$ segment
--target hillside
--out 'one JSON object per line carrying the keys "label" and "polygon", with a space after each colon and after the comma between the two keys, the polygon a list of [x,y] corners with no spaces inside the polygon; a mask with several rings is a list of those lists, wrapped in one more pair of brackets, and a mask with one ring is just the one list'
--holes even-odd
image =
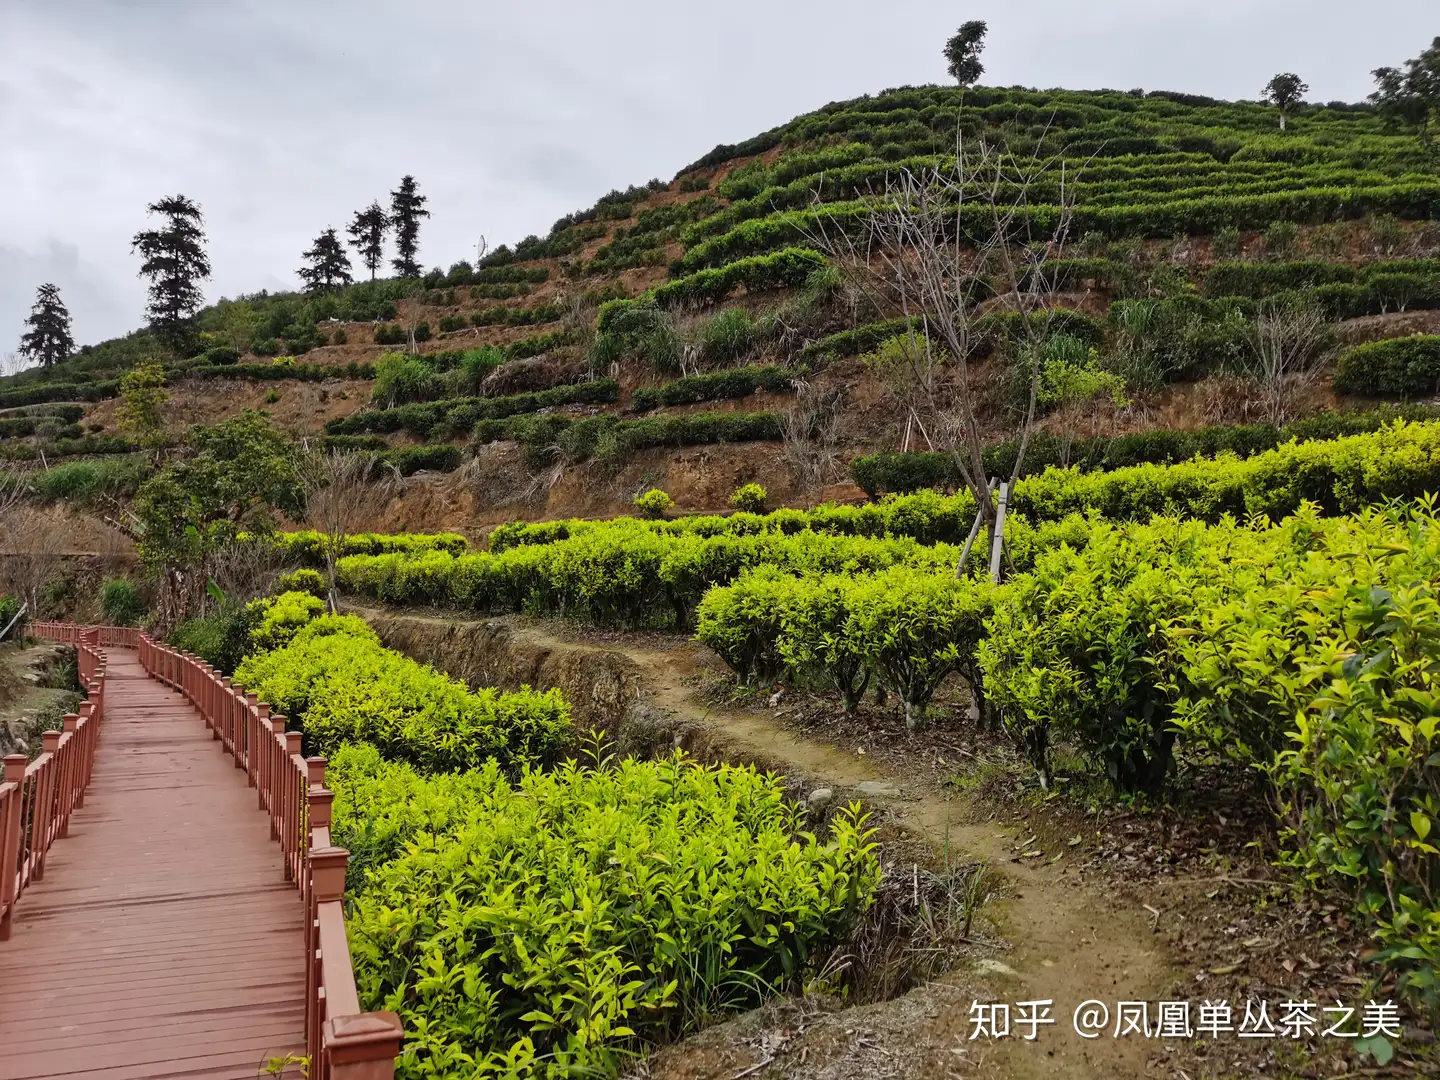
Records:
{"label": "hillside", "polygon": [[[249,408],[266,408],[287,431],[386,454],[404,473],[432,473],[376,515],[375,527],[477,529],[509,518],[616,512],[649,485],[669,490],[682,510],[723,507],[735,486],[756,479],[781,501],[800,503],[846,492],[853,460],[880,452],[926,449],[929,436],[911,427],[893,389],[860,359],[903,328],[898,310],[859,296],[812,246],[818,222],[841,231],[863,218],[866,198],[901,170],[924,171],[953,156],[957,133],[1001,143],[1016,157],[1034,154],[1064,164],[1074,205],[1068,245],[1047,261],[1059,331],[1094,349],[1092,365],[1124,379],[1124,393],[1050,411],[1024,471],[1063,459],[1115,463],[1190,456],[1195,447],[1276,441],[1273,429],[1113,450],[1114,435],[1285,420],[1434,392],[1434,372],[1395,384],[1325,373],[1277,411],[1256,378],[1255,329],[1260,303],[1277,294],[1298,295],[1331,320],[1338,348],[1440,328],[1440,183],[1414,135],[1389,129],[1369,106],[1304,106],[1281,133],[1274,108],[1176,94],[913,87],[830,104],[737,145],[720,146],[666,182],[615,191],[536,236],[418,280],[380,280],[321,295],[258,294],[204,308],[197,356],[167,356],[169,434]],[[117,376],[144,356],[164,354],[145,331],[84,349],[63,363],[0,380],[0,453],[10,460],[94,460],[88,485],[124,494],[144,464],[116,423]],[[998,330],[973,359],[985,392],[980,420],[988,442],[999,443],[1015,428],[1014,350]],[[909,459],[862,465],[858,474],[870,491],[944,479],[945,462]],[[1027,191],[1028,215],[1040,222],[1056,212],[1053,180]]]}

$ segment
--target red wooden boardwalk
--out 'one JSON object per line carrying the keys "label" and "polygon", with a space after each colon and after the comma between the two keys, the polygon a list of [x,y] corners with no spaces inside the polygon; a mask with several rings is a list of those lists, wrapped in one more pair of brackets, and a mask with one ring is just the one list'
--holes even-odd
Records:
{"label": "red wooden boardwalk", "polygon": [[50,849],[43,880],[33,883],[15,910],[12,940],[0,946],[0,1079],[77,1076],[116,1080],[170,1077],[256,1077],[267,1058],[305,1052],[305,907],[282,872],[282,859],[253,789],[183,696],[146,677],[134,650],[110,647],[103,727],[91,785],[63,840]]}

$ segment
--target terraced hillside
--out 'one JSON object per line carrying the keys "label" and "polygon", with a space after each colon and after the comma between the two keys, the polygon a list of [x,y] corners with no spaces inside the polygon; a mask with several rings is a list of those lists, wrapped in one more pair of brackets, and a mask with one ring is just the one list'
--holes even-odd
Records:
{"label": "terraced hillside", "polygon": [[[116,425],[120,374],[144,357],[160,357],[168,384],[167,435],[253,407],[267,409],[286,430],[384,456],[403,473],[445,473],[378,515],[375,525],[472,528],[510,518],[615,511],[649,485],[668,489],[683,509],[716,509],[737,485],[756,479],[783,502],[805,502],[853,475],[871,492],[946,480],[944,458],[872,456],[928,447],[872,356],[907,325],[899,306],[856,294],[841,268],[814,247],[820,234],[860,230],[887,178],[934,169],[953,159],[958,138],[1001,145],[1017,159],[1046,159],[1050,168],[1024,191],[1024,217],[1047,229],[1060,214],[1060,176],[1071,208],[1067,244],[1046,252],[1053,334],[1081,343],[1080,368],[1119,376],[1103,394],[1041,397],[1044,434],[1030,448],[1023,472],[1063,459],[1102,465],[1183,458],[1199,449],[1278,442],[1277,425],[1317,412],[1431,396],[1440,372],[1435,338],[1352,352],[1355,345],[1440,331],[1440,178],[1414,135],[1390,128],[1368,105],[1302,107],[1282,133],[1273,108],[1176,94],[916,87],[831,104],[737,145],[720,146],[666,182],[615,191],[536,236],[415,280],[376,280],[329,293],[253,295],[204,309],[194,356],[169,355],[145,332],[84,349],[64,363],[0,380],[0,453],[10,460],[92,460],[60,488],[123,495],[145,468],[136,438]],[[1265,379],[1264,311],[1291,300],[1321,314],[1322,375],[1276,404]],[[980,422],[1003,463],[1017,405],[1017,349],[998,306],[971,359],[983,389]],[[1117,434],[1220,430],[1113,441]]]}

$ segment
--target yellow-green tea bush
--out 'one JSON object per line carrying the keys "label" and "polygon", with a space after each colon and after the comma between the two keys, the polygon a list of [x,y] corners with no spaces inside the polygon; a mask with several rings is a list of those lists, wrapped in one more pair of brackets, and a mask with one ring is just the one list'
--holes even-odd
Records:
{"label": "yellow-green tea bush", "polygon": [[571,728],[569,709],[558,691],[501,693],[488,688],[473,693],[461,682],[382,646],[371,628],[355,616],[320,616],[298,631],[284,647],[248,656],[235,671],[234,679],[299,725],[305,736],[307,753],[329,754],[346,742],[367,742],[388,758],[409,762],[424,771],[452,771],[475,768],[493,759],[506,767],[554,762],[566,747]]}
{"label": "yellow-green tea bush", "polygon": [[[462,535],[451,533],[419,534],[393,534],[357,533],[345,537],[341,555],[377,554],[389,552],[442,550],[458,554],[468,550],[468,542]],[[325,566],[325,534],[314,530],[302,530],[277,534],[270,539],[284,557],[317,568]]]}
{"label": "yellow-green tea bush", "polygon": [[306,592],[323,599],[327,592],[325,579],[318,570],[306,567],[295,570],[280,576],[277,581],[277,590],[282,593],[287,592]]}
{"label": "yellow-green tea bush", "polygon": [[324,612],[327,604],[310,591],[287,591],[278,596],[254,601],[247,606],[251,628],[250,638],[253,651],[265,652],[286,646],[299,631]]}
{"label": "yellow-green tea bush", "polygon": [[682,757],[583,769],[569,762],[548,773],[526,770],[513,782],[493,762],[460,777],[420,777],[406,765],[386,761],[372,748],[351,746],[333,755],[327,778],[336,791],[334,838],[360,855],[347,926],[363,1006],[399,1012],[408,1033],[396,1076],[554,1077],[613,1075],[645,1046],[681,1036],[717,1014],[752,1007],[773,992],[796,989],[828,959],[869,905],[881,873],[869,830],[855,808],[840,813],[821,837],[807,832],[778,779],[741,766],[704,767]]}
{"label": "yellow-green tea bush", "polygon": [[732,494],[730,501],[731,506],[737,511],[758,514],[764,514],[769,492],[759,483],[748,483],[737,488]]}
{"label": "yellow-green tea bush", "polygon": [[655,520],[664,519],[673,504],[673,500],[668,493],[658,489],[650,489],[636,496],[633,500],[633,505],[643,518]]}
{"label": "yellow-green tea bush", "polygon": [[687,627],[706,589],[728,583],[746,568],[768,564],[803,573],[868,573],[902,563],[934,567],[956,564],[959,550],[946,545],[925,546],[907,537],[869,537],[807,532],[790,535],[775,533],[672,536],[636,519],[618,519],[603,528],[587,529],[551,544],[524,544],[496,553],[486,552],[454,557],[445,552],[348,557],[338,562],[338,578],[344,590],[390,603],[430,604],[490,613],[522,611],[584,618],[602,625],[626,627],[660,624]]}
{"label": "yellow-green tea bush", "polygon": [[901,702],[909,725],[917,726],[940,683],[955,670],[963,673],[978,704],[984,700],[974,656],[990,609],[990,583],[955,576],[954,571],[901,565],[872,574],[797,577],[768,566],[742,575],[732,586],[710,589],[699,605],[696,639],[713,648],[745,681],[774,679],[783,673],[831,682],[840,693],[845,709],[852,710],[873,678]]}

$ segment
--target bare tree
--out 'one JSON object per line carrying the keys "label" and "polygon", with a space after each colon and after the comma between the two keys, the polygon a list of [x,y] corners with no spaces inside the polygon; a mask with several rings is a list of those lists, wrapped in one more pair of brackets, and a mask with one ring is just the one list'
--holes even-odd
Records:
{"label": "bare tree", "polygon": [[58,572],[69,542],[69,529],[34,498],[30,478],[26,470],[12,466],[0,473],[0,590],[14,594],[27,605],[32,619],[40,615],[41,588]]}
{"label": "bare tree", "polygon": [[994,523],[995,511],[982,457],[984,444],[977,414],[983,389],[972,362],[1000,325],[1017,361],[1028,367],[1028,396],[1015,421],[1019,449],[1010,481],[1019,476],[1036,420],[1043,342],[1048,338],[1056,291],[1045,264],[1062,255],[1074,209],[1074,178],[1061,158],[1017,157],[1001,144],[960,136],[952,160],[922,171],[898,170],[888,176],[882,190],[870,194],[868,212],[855,221],[837,219],[816,197],[811,242],[826,254],[854,288],[872,298],[875,307],[906,318],[910,329],[887,344],[886,377],[904,405],[907,420],[931,447],[949,453],[962,480],[975,497],[986,526]]}
{"label": "bare tree", "polygon": [[300,468],[306,499],[306,519],[323,534],[322,548],[326,564],[326,580],[331,610],[337,610],[336,564],[342,555],[349,537],[355,534],[374,506],[389,499],[393,477],[369,454],[305,447]]}
{"label": "bare tree", "polygon": [[1265,419],[1277,425],[1293,419],[1298,405],[1338,349],[1333,327],[1319,306],[1305,299],[1279,298],[1266,302],[1257,313],[1251,328],[1251,350],[1248,359],[1249,373],[1259,382]]}

